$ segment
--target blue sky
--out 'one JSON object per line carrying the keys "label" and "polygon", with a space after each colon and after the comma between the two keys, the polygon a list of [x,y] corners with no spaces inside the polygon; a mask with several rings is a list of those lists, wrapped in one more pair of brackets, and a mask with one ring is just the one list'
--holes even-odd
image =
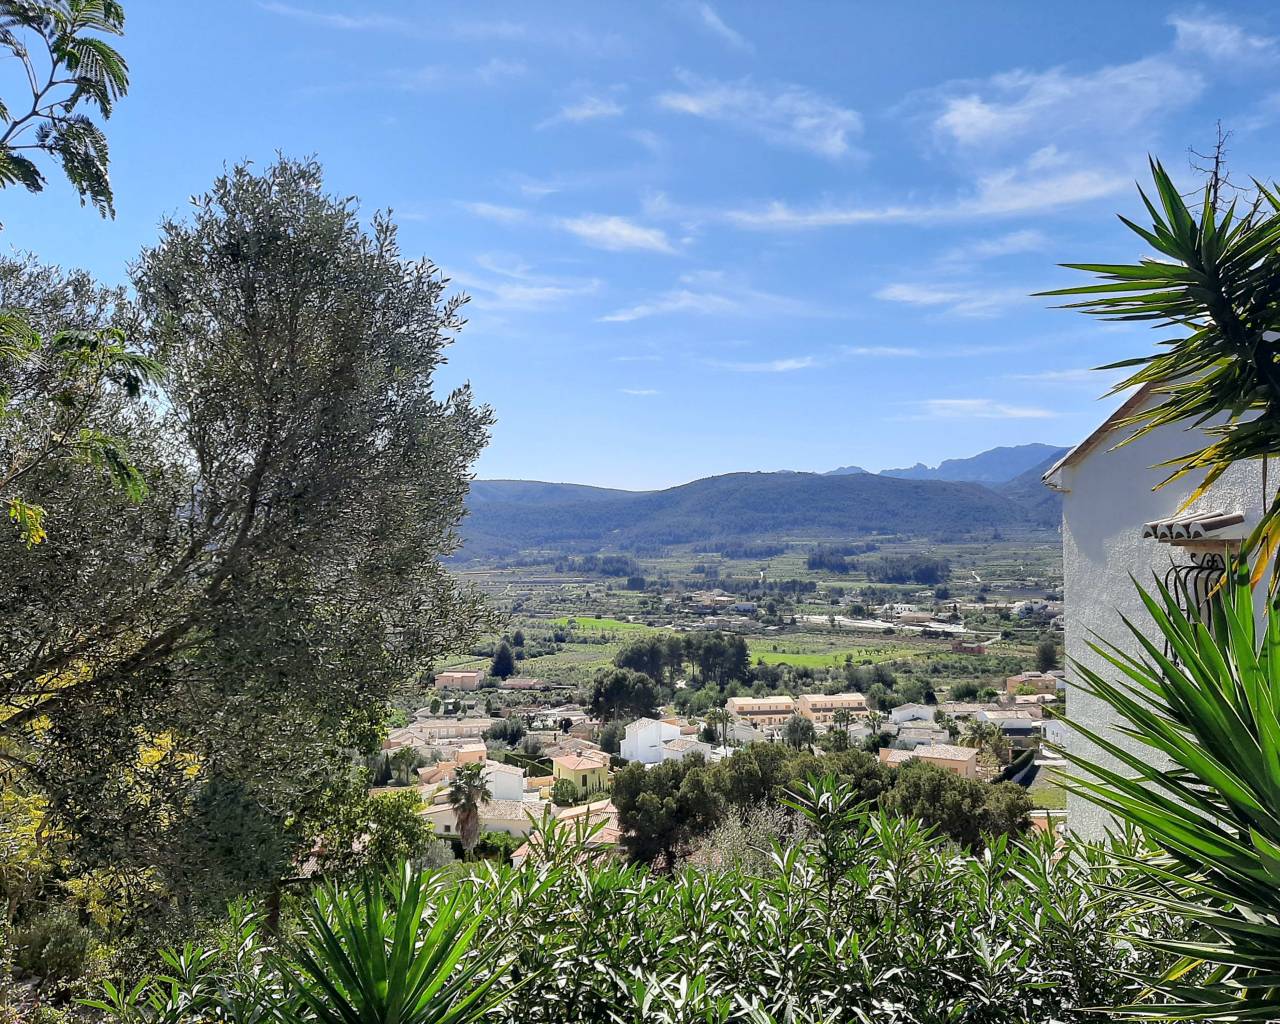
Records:
{"label": "blue sky", "polygon": [[1027,295],[1074,280],[1057,262],[1132,259],[1142,251],[1113,215],[1139,213],[1134,183],[1152,152],[1191,185],[1187,147],[1210,148],[1217,119],[1233,132],[1230,161],[1237,178],[1273,176],[1280,114],[1280,14],[1269,4],[1033,3],[589,3],[523,4],[129,0],[126,52],[134,84],[109,125],[119,218],[101,222],[59,185],[42,197],[3,194],[6,244],[122,281],[129,261],[228,161],[317,154],[336,193],[360,195],[364,212],[393,207],[407,255],[431,257],[472,298],[469,323],[453,350],[441,384],[469,381],[499,420],[478,474],[649,488],[732,470],[897,466],[970,454],[1000,443],[1076,441],[1109,409],[1098,401],[1108,379],[1086,368],[1147,350],[1159,334],[1094,324]]}

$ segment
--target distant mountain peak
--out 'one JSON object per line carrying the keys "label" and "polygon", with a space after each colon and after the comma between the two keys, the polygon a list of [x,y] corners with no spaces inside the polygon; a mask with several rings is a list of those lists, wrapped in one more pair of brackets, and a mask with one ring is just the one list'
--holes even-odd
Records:
{"label": "distant mountain peak", "polygon": [[1059,457],[1069,449],[1042,443],[1029,443],[1020,445],[996,447],[968,458],[945,459],[936,467],[929,467],[920,463],[908,468],[883,470],[879,475],[905,479],[974,482],[986,484],[1001,484],[1010,481],[1052,457]]}
{"label": "distant mountain peak", "polygon": [[852,465],[837,468],[826,472],[822,475],[829,476],[843,476],[869,473],[869,471],[859,466]]}

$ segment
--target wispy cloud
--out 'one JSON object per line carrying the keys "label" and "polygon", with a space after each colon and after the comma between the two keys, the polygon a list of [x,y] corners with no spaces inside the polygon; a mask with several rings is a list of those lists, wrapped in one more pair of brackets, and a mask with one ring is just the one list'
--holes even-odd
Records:
{"label": "wispy cloud", "polygon": [[742,311],[737,301],[727,296],[706,292],[697,292],[686,289],[674,289],[658,296],[651,300],[615,311],[599,318],[601,322],[628,322],[661,315],[683,312],[699,314],[734,314]]}
{"label": "wispy cloud", "polygon": [[1053,418],[1056,414],[1050,410],[1037,407],[1010,405],[988,398],[966,398],[962,399],[928,399],[919,403],[920,412],[927,418],[950,419],[1032,419]]}
{"label": "wispy cloud", "polygon": [[597,278],[563,277],[540,273],[522,261],[482,254],[475,262],[484,273],[478,274],[465,271],[451,271],[450,278],[477,296],[477,304],[480,308],[529,312],[543,311],[562,307],[571,300],[594,294],[602,288],[602,282]]}
{"label": "wispy cloud", "polygon": [[846,346],[844,350],[849,356],[872,358],[919,358],[924,356],[924,351],[916,347],[898,346]]}
{"label": "wispy cloud", "polygon": [[880,289],[874,294],[877,299],[916,306],[936,308],[953,315],[971,317],[995,316],[1007,307],[1028,301],[1028,290],[1012,288],[994,288],[989,285],[975,282],[971,285],[944,285],[913,283],[895,283]]}
{"label": "wispy cloud", "polygon": [[507,224],[515,224],[529,221],[531,216],[529,211],[517,207],[480,201],[463,201],[456,205],[481,218]]}
{"label": "wispy cloud", "polygon": [[1198,97],[1205,85],[1200,74],[1161,55],[1076,74],[1057,67],[1044,71],[1014,70],[998,74],[980,83],[959,83],[942,87],[941,108],[933,118],[933,127],[942,137],[965,147],[1008,147],[1030,138],[1041,144],[1077,134],[1096,139],[1103,136],[1131,140],[1134,131],[1148,132],[1154,118]]}
{"label": "wispy cloud", "polygon": [[539,123],[537,127],[541,129],[564,123],[579,123],[621,116],[626,109],[612,97],[593,95],[586,95],[564,106],[555,114]]}
{"label": "wispy cloud", "polygon": [[630,396],[643,397],[655,396],[660,393],[657,389],[643,388],[621,388],[619,392]]}
{"label": "wispy cloud", "polygon": [[773,374],[794,372],[819,366],[821,362],[813,355],[762,361],[728,362],[724,361],[708,361],[708,365],[721,369],[744,373],[766,373]]}
{"label": "wispy cloud", "polygon": [[1019,373],[1007,375],[1007,379],[1024,382],[1061,383],[1067,384],[1086,383],[1102,384],[1105,380],[1105,376],[1095,369],[1087,368],[1071,368],[1067,369],[1051,370],[1032,373]]}
{"label": "wispy cloud", "polygon": [[983,175],[970,193],[934,203],[891,204],[878,206],[833,204],[801,209],[779,200],[760,207],[729,210],[721,217],[732,225],[751,230],[797,231],[891,223],[927,223],[968,220],[1049,212],[1063,207],[1107,197],[1130,187],[1130,179],[1123,173],[1084,167],[1035,176],[1027,167],[1014,167]]}
{"label": "wispy cloud", "polygon": [[646,227],[620,216],[596,215],[587,215],[579,217],[559,220],[559,225],[589,246],[610,251],[646,251],[662,253],[671,253],[675,251],[665,233],[660,228]]}
{"label": "wispy cloud", "polygon": [[740,33],[727,24],[711,4],[704,2],[691,2],[686,5],[686,9],[699,24],[732,48],[747,53],[752,53],[755,49],[754,45]]}
{"label": "wispy cloud", "polygon": [[504,81],[522,76],[527,72],[527,66],[521,61],[493,58],[471,68],[464,68],[430,65],[412,69],[391,70],[387,76],[393,86],[404,92],[425,92],[462,86],[494,86]]}
{"label": "wispy cloud", "polygon": [[702,271],[682,275],[677,286],[640,303],[614,311],[599,318],[601,322],[628,322],[675,313],[734,316],[754,315],[789,316],[807,316],[824,315],[823,311],[805,302],[786,296],[753,288],[720,272]]}
{"label": "wispy cloud", "polygon": [[487,40],[540,46],[568,51],[582,57],[595,58],[611,57],[626,51],[627,45],[623,37],[615,33],[598,32],[580,25],[560,23],[530,24],[502,18],[455,21],[449,28],[450,33],[458,38],[474,40]]}
{"label": "wispy cloud", "polygon": [[384,30],[405,31],[414,27],[412,22],[402,18],[374,13],[356,14],[322,11],[271,0],[261,0],[258,6],[267,12],[343,31],[357,31]]}
{"label": "wispy cloud", "polygon": [[768,89],[756,86],[748,81],[723,82],[682,74],[683,90],[665,92],[657,97],[657,104],[666,110],[732,125],[759,136],[772,143],[806,151],[829,158],[844,157],[852,152],[851,138],[858,136],[862,129],[862,115],[824,96],[797,85],[785,85]]}
{"label": "wispy cloud", "polygon": [[1272,60],[1276,55],[1276,38],[1250,34],[1240,26],[1211,14],[1199,13],[1195,14],[1176,14],[1166,19],[1176,32],[1175,44],[1179,50],[1202,55],[1217,61],[1233,63],[1242,62],[1249,63]]}
{"label": "wispy cloud", "polygon": [[942,258],[945,263],[967,263],[1044,250],[1048,244],[1048,239],[1043,232],[1036,230],[1019,230],[996,236],[977,239],[957,246],[944,253]]}
{"label": "wispy cloud", "polygon": [[627,354],[614,357],[613,361],[617,362],[632,363],[638,363],[642,362],[655,363],[662,361],[662,357],[656,354]]}

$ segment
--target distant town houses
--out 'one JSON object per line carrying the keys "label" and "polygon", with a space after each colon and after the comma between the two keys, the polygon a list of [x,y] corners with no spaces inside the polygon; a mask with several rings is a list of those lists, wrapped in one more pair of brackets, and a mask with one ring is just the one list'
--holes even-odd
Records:
{"label": "distant town houses", "polygon": [[453,741],[468,740],[478,740],[499,720],[491,717],[459,717],[439,716],[414,721],[406,726],[390,730],[387,738],[382,747],[383,751],[392,751],[401,747],[434,748]]}
{"label": "distant town houses", "polygon": [[1060,669],[1047,672],[1030,671],[1007,677],[1005,681],[1005,692],[1009,695],[1015,695],[1021,690],[1031,690],[1036,693],[1047,694],[1056,694],[1058,690],[1066,688],[1066,673]]}
{"label": "distant town houses", "polygon": [[567,780],[572,784],[578,797],[582,797],[606,790],[609,782],[609,757],[600,752],[584,750],[580,753],[559,755],[552,758],[553,777],[557,780]]}
{"label": "distant town houses", "polygon": [[486,678],[486,671],[479,669],[474,670],[447,670],[436,674],[434,682],[437,689],[446,690],[460,690],[464,691],[475,690],[484,685]]}
{"label": "distant town houses", "polygon": [[936,765],[964,778],[978,779],[977,758],[977,749],[942,743],[935,744],[919,746],[911,750],[891,748],[882,748],[879,752],[879,759],[881,763],[889,766],[898,767],[913,759],[918,759]]}
{"label": "distant town houses", "polygon": [[783,695],[770,697],[730,697],[725,706],[726,711],[735,718],[752,726],[766,731],[780,729],[796,712],[796,703],[792,697]]}
{"label": "distant town houses", "polygon": [[808,719],[816,726],[828,726],[832,725],[838,712],[845,711],[852,715],[864,714],[867,710],[867,700],[864,694],[853,692],[847,692],[832,695],[810,694],[798,696],[795,706],[796,713]]}

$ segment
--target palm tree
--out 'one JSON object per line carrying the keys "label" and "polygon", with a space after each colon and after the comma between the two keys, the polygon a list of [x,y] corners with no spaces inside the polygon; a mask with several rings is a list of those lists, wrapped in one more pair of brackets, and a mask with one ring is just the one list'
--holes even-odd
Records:
{"label": "palm tree", "polygon": [[876,710],[871,710],[866,717],[868,725],[872,734],[878,733],[885,719],[883,712]]}
{"label": "palm tree", "polygon": [[728,727],[732,720],[732,716],[724,709],[718,708],[709,710],[705,717],[707,724],[718,730],[724,747],[728,745]]}
{"label": "palm tree", "polygon": [[1008,742],[1002,729],[994,723],[980,721],[974,718],[967,721],[962,741],[962,745],[976,749],[979,753],[988,752],[1002,760],[1008,751]]}
{"label": "palm tree", "polygon": [[454,811],[465,858],[469,859],[478,840],[480,828],[479,812],[482,804],[492,799],[492,793],[483,774],[483,763],[477,762],[459,766],[449,790],[448,799]]}
{"label": "palm tree", "polygon": [[842,707],[835,710],[833,717],[833,724],[838,728],[843,729],[846,740],[846,746],[849,739],[850,726],[852,722],[853,718],[852,712],[847,708]]}
{"label": "palm tree", "polygon": [[[1160,163],[1150,161],[1159,207],[1140,191],[1153,223],[1150,230],[1125,222],[1155,254],[1129,265],[1069,264],[1065,266],[1095,274],[1103,283],[1044,293],[1085,298],[1068,306],[1110,320],[1143,321],[1178,331],[1182,335],[1161,343],[1158,352],[1103,368],[1138,367],[1113,387],[1112,394],[1145,385],[1156,400],[1124,421],[1133,431],[1124,444],[1165,426],[1202,427],[1209,440],[1200,448],[1162,465],[1172,468],[1165,485],[1188,474],[1205,473],[1186,505],[1205,493],[1235,461],[1267,459],[1280,449],[1280,195],[1258,184],[1255,200],[1241,213],[1234,200],[1225,211],[1220,209],[1222,179],[1217,168],[1204,190],[1198,213],[1190,208]],[[1259,552],[1251,579],[1255,583],[1264,575],[1280,542],[1280,492],[1276,493],[1246,546]],[[1280,585],[1280,574],[1274,574],[1271,587]]]}
{"label": "palm tree", "polygon": [[[1070,720],[1069,724],[1122,767],[1100,768],[1076,751],[1060,751],[1080,772],[1068,788],[1139,828],[1157,851],[1130,863],[1150,878],[1168,912],[1196,926],[1185,935],[1158,936],[1147,944],[1176,958],[1162,978],[1146,978],[1164,1003],[1123,1008],[1151,1020],[1280,1020],[1280,888],[1276,884],[1276,851],[1280,851],[1280,820],[1276,813],[1280,774],[1276,758],[1276,714],[1280,650],[1280,605],[1269,605],[1264,623],[1256,623],[1249,567],[1242,563],[1216,596],[1209,623],[1198,608],[1188,617],[1168,588],[1141,597],[1158,632],[1149,637],[1127,623],[1142,651],[1136,657],[1111,644],[1094,648],[1107,662],[1105,674],[1077,664],[1083,691],[1113,708],[1123,728],[1102,735]],[[1118,731],[1142,746],[1120,745],[1113,737]]]}

